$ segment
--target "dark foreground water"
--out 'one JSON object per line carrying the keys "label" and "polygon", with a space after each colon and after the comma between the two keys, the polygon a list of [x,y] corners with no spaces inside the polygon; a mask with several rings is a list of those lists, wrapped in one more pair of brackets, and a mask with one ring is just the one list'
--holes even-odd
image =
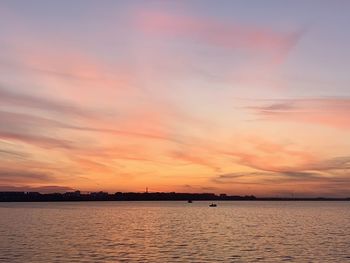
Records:
{"label": "dark foreground water", "polygon": [[196,202],[189,204],[182,202],[91,202],[69,203],[0,203],[0,262],[285,262],[350,262],[350,202],[246,202],[219,202],[216,208],[208,207],[209,202]]}

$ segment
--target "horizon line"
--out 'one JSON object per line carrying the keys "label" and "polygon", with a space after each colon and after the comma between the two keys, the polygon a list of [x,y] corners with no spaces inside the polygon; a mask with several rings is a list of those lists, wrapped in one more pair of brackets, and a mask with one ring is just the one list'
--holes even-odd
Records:
{"label": "horizon line", "polygon": [[37,194],[44,195],[54,195],[52,194],[61,195],[73,194],[86,195],[102,194],[110,196],[114,196],[118,194],[136,194],[140,195],[163,194],[191,195],[211,195],[215,197],[223,198],[219,200],[225,201],[224,197],[225,198],[234,198],[232,197],[241,198],[254,198],[255,200],[272,199],[296,200],[301,199],[306,200],[326,199],[331,200],[329,199],[338,200],[350,200],[350,195],[345,197],[315,195],[315,196],[273,196],[258,196],[251,194],[238,195],[222,193],[218,194],[211,192],[177,192],[173,191],[169,192],[160,192],[162,191],[154,192],[147,191],[143,192],[135,192],[129,191],[125,192],[119,191],[113,192],[113,193],[105,191],[86,191],[74,190],[76,191],[56,192],[45,192],[47,193],[36,191],[0,191],[0,196],[1,194],[10,193]]}

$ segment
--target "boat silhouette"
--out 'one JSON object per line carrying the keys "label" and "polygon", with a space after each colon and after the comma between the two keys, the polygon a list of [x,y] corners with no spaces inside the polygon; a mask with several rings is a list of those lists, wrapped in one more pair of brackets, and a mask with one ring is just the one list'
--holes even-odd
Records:
{"label": "boat silhouette", "polygon": [[208,206],[210,207],[217,207],[217,204],[213,203]]}

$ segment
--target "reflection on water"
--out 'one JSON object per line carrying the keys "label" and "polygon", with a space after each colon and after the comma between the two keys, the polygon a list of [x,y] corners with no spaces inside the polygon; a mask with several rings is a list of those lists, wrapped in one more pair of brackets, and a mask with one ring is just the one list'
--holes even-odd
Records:
{"label": "reflection on water", "polygon": [[219,202],[218,207],[212,208],[208,206],[209,202],[129,202],[34,203],[0,203],[0,262],[7,262],[280,262],[284,261],[297,262],[350,262],[350,202],[246,202]]}

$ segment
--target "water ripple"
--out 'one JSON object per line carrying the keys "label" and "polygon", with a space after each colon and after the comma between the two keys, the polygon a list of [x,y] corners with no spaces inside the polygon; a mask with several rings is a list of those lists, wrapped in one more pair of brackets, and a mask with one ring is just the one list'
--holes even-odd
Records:
{"label": "water ripple", "polygon": [[216,209],[209,208],[207,202],[196,202],[189,204],[182,202],[95,202],[83,203],[22,203],[0,204],[0,262],[350,262],[348,247],[350,243],[350,204],[345,202],[221,202]]}

